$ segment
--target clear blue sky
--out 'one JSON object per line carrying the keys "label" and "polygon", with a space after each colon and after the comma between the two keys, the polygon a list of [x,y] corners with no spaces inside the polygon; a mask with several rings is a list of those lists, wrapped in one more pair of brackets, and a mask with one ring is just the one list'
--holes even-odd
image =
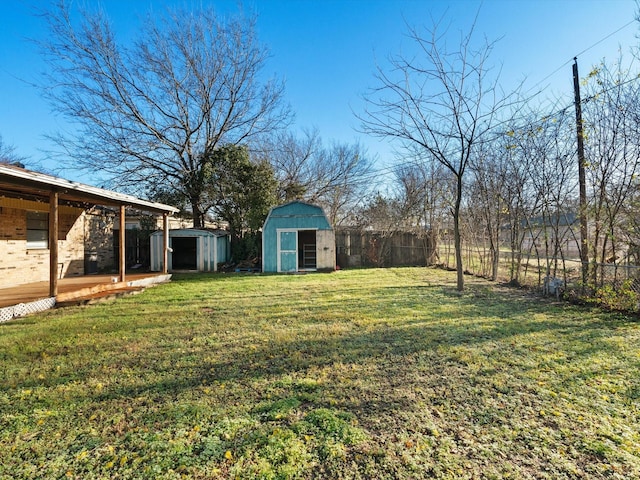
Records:
{"label": "clear blue sky", "polygon": [[[382,166],[393,164],[392,150],[387,143],[367,137],[357,131],[359,124],[353,113],[363,110],[362,95],[375,84],[373,75],[377,64],[384,66],[387,55],[410,51],[412,45],[405,36],[408,24],[415,27],[432,26],[435,19],[445,18],[453,43],[461,31],[468,29],[479,9],[476,31],[491,40],[500,39],[491,57],[492,61],[502,66],[502,82],[507,90],[524,78],[527,88],[548,87],[545,94],[553,98],[564,94],[571,103],[571,59],[578,54],[581,75],[586,75],[591,67],[604,58],[610,61],[617,59],[619,48],[629,57],[629,48],[640,44],[638,23],[634,22],[596,46],[592,46],[633,20],[636,13],[636,3],[631,0],[451,0],[255,0],[243,2],[246,10],[258,12],[258,38],[272,50],[267,70],[285,79],[287,99],[296,113],[296,128],[317,128],[325,141],[361,142]],[[49,146],[43,135],[67,127],[62,120],[54,116],[35,88],[30,85],[45,68],[34,45],[27,40],[47,35],[42,20],[33,15],[32,7],[45,7],[52,2],[42,0],[0,0],[0,133],[5,143],[15,146],[17,154],[27,157],[27,166],[54,167],[41,151]],[[151,9],[158,10],[169,4],[188,8],[192,5],[211,4],[223,13],[235,11],[238,2],[207,0],[103,0],[102,4],[119,32],[128,35],[135,31],[136,22]],[[64,172],[67,178],[75,179],[75,172]],[[90,4],[93,0],[66,0]],[[91,179],[81,178],[89,184]]]}

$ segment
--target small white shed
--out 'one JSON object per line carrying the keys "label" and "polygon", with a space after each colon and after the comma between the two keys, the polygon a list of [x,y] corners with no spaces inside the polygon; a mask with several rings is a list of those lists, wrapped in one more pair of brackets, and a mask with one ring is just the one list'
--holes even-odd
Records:
{"label": "small white shed", "polygon": [[[169,231],[168,271],[187,270],[191,271],[210,272],[217,271],[218,264],[228,261],[230,257],[230,238],[229,233],[223,230],[179,229],[174,229]],[[151,233],[151,253],[151,271],[162,271],[163,265],[163,231]]]}

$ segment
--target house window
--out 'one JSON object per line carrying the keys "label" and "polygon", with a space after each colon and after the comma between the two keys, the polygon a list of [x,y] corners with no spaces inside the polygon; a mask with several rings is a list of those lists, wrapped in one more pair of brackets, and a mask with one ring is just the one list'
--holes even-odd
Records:
{"label": "house window", "polygon": [[42,212],[35,212],[27,211],[27,249],[49,249],[49,217],[48,213]]}

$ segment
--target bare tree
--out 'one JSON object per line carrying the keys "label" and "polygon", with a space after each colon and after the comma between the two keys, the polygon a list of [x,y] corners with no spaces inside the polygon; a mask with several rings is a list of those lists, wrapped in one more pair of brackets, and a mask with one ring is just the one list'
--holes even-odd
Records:
{"label": "bare tree", "polygon": [[[514,178],[509,182],[510,188],[519,183],[517,199],[517,216],[509,215],[519,236],[512,236],[513,245],[518,249],[518,263],[512,265],[512,270],[519,272],[522,255],[533,256],[538,260],[538,280],[541,284],[543,275],[556,275],[561,262],[564,267],[567,250],[566,246],[572,239],[574,244],[579,244],[575,222],[575,201],[577,197],[577,175],[571,118],[566,107],[553,115],[540,116],[539,112],[533,111],[526,115],[527,121],[508,132],[508,140],[513,161],[510,168]],[[511,279],[518,281],[517,276]]]}
{"label": "bare tree", "polygon": [[1,135],[0,136],[0,163],[9,164],[23,165],[24,158],[17,154],[14,146],[5,143]]}
{"label": "bare tree", "polygon": [[[523,129],[522,124],[506,128],[506,134],[498,139],[495,148],[499,150],[498,156],[502,157],[502,166],[509,181],[504,183],[502,193],[506,211],[505,220],[506,225],[505,240],[511,250],[510,261],[510,281],[520,285],[523,262],[527,268],[531,245],[526,250],[524,245],[527,237],[532,232],[527,227],[531,218],[537,214],[540,203],[540,192],[533,186],[532,177],[538,174],[530,167],[532,160],[536,158],[535,141],[538,137],[533,135],[530,129]],[[523,116],[526,125],[535,124],[539,117],[538,113],[532,113]]]}
{"label": "bare tree", "polygon": [[397,199],[387,197],[378,192],[369,199],[356,211],[356,223],[363,234],[370,233],[364,246],[362,253],[370,263],[378,267],[385,267],[385,259],[390,255],[391,241],[392,236],[401,230],[407,213],[403,211],[405,205]]}
{"label": "bare tree", "polygon": [[255,17],[228,16],[221,20],[212,9],[206,8],[193,12],[168,10],[161,15],[152,14],[139,30],[137,40],[130,44],[119,43],[104,13],[81,10],[77,25],[65,3],[61,2],[44,16],[49,26],[49,38],[40,45],[50,68],[43,91],[55,110],[77,125],[77,130],[70,134],[57,135],[56,139],[73,161],[73,167],[106,175],[118,186],[129,190],[166,191],[172,188],[184,197],[192,209],[195,228],[201,226],[203,218],[203,169],[212,152],[224,145],[245,144],[285,124],[290,117],[288,107],[283,104],[283,83],[275,80],[261,81],[268,52],[255,36]]}
{"label": "bare tree", "polygon": [[484,269],[483,274],[489,276],[493,281],[497,280],[500,255],[501,231],[503,224],[507,221],[508,207],[508,184],[511,180],[509,158],[509,151],[497,142],[485,144],[482,150],[472,163],[471,168],[473,175],[470,187],[470,197],[474,200],[469,202],[469,230],[475,234],[477,247],[483,247],[487,242],[490,254],[480,256]]}
{"label": "bare tree", "polygon": [[[624,258],[625,250],[622,240],[626,235],[624,212],[627,205],[637,189],[637,177],[640,172],[640,153],[638,107],[640,99],[640,89],[636,81],[638,76],[623,66],[623,58],[619,57],[617,64],[608,67],[604,62],[593,68],[587,79],[585,108],[586,152],[589,163],[586,170],[589,189],[589,211],[592,222],[590,241],[591,256],[594,264],[617,264]],[[590,273],[595,286],[602,285],[604,278],[594,267]]]}
{"label": "bare tree", "polygon": [[419,51],[415,56],[405,57],[401,55],[390,58],[391,67],[389,74],[379,68],[376,77],[380,85],[366,96],[367,106],[364,114],[360,117],[364,131],[377,136],[398,139],[405,147],[423,151],[422,157],[439,162],[454,175],[456,183],[452,212],[453,218],[458,291],[464,289],[464,283],[460,228],[460,215],[463,196],[463,182],[470,160],[479,144],[492,131],[498,111],[506,104],[506,100],[497,98],[497,75],[492,78],[487,61],[494,44],[485,42],[479,48],[475,48],[472,39],[475,23],[467,34],[462,36],[457,50],[449,51],[443,37],[436,24],[425,36],[415,29],[409,29],[409,36]]}
{"label": "bare tree", "polygon": [[333,226],[338,225],[348,217],[349,213],[364,197],[372,182],[371,163],[365,150],[360,144],[333,143],[328,146],[324,145],[319,133],[315,130],[308,130],[301,138],[289,132],[275,136],[262,144],[262,154],[272,165],[279,183],[279,202],[285,202],[295,200],[303,200],[323,206]]}
{"label": "bare tree", "polygon": [[262,153],[272,165],[276,174],[279,186],[278,191],[278,200],[282,203],[305,198],[309,193],[319,188],[320,179],[324,176],[323,172],[324,166],[318,163],[317,158],[321,156],[323,148],[321,138],[317,130],[306,130],[301,138],[290,132],[283,132],[267,140],[262,146]]}
{"label": "bare tree", "polygon": [[403,228],[407,231],[411,231],[427,238],[425,244],[429,247],[426,252],[427,264],[433,264],[439,262],[438,249],[438,242],[442,228],[449,216],[451,192],[451,175],[438,163],[412,162],[397,167],[394,172],[395,182],[398,186],[397,192],[394,197],[403,207],[400,211],[407,217],[403,219]]}

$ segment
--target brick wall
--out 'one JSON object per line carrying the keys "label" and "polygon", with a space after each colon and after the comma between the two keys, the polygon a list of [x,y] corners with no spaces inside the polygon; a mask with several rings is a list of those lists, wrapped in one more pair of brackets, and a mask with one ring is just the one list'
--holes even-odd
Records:
{"label": "brick wall", "polygon": [[[0,287],[5,287],[40,281],[49,281],[49,249],[27,249],[26,211],[48,211],[48,204],[0,197]],[[65,277],[84,274],[84,214],[82,209],[69,207],[60,207],[59,218],[58,246],[59,250],[59,274]]]}
{"label": "brick wall", "polygon": [[[41,259],[35,256],[27,257],[26,253],[26,216],[25,211],[6,207],[0,207],[0,286],[9,286],[37,280],[29,280],[33,271],[33,266],[38,264]],[[24,276],[28,278],[23,281]]]}

